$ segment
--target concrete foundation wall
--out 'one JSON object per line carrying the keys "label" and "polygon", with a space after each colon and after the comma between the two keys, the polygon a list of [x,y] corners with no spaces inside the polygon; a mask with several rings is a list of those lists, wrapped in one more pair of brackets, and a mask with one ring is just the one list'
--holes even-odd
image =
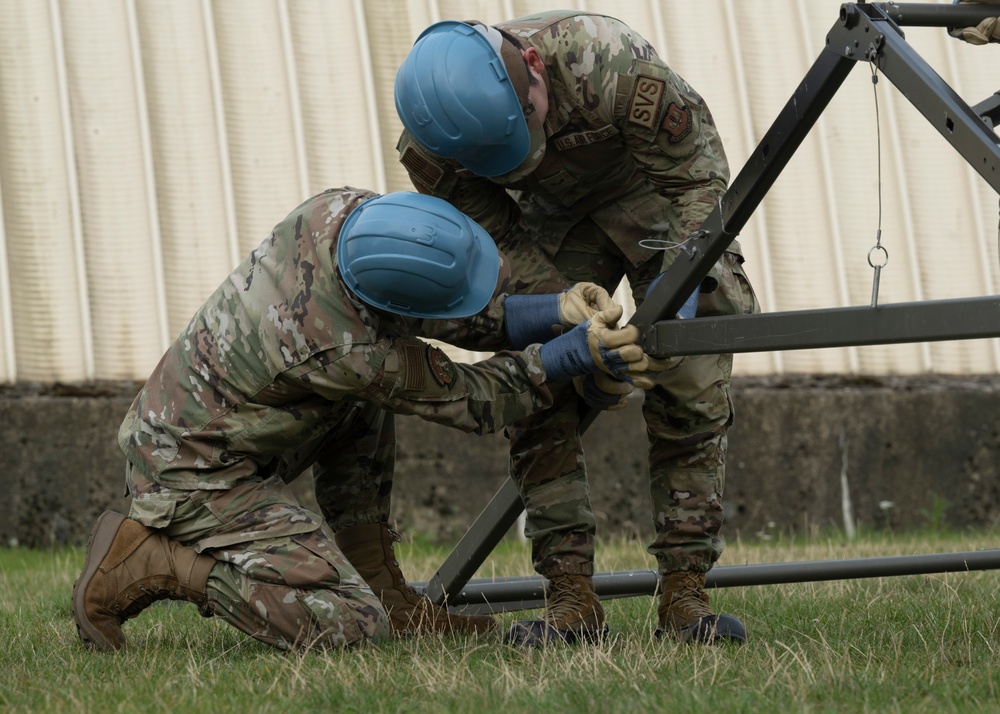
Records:
{"label": "concrete foundation wall", "polygon": [[[1000,518],[1000,408],[998,379],[994,378],[738,378],[733,381],[738,420],[730,433],[726,495],[726,536],[748,538],[845,528],[845,509],[855,528],[993,527]],[[139,384],[115,384],[85,387],[42,387],[27,385],[0,388],[0,490],[6,505],[0,512],[0,544],[36,547],[85,543],[94,519],[104,508],[127,509],[129,500],[123,496],[124,458],[116,444],[118,426]],[[476,518],[506,477],[506,439],[501,435],[476,437],[408,417],[399,419],[394,518],[399,531],[424,533],[442,541],[455,541]],[[601,534],[628,532],[647,540],[652,534],[645,465],[645,433],[637,402],[622,412],[601,415],[585,436],[593,502]],[[312,498],[306,477],[295,485],[304,500]]]}

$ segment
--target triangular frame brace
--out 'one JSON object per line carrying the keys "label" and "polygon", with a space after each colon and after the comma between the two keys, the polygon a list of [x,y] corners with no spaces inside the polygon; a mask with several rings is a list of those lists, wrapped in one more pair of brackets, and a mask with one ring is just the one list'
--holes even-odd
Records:
{"label": "triangular frame brace", "polygon": [[[901,26],[970,27],[1000,12],[997,5],[916,3],[858,3],[844,3],[820,54],[715,209],[687,243],[686,259],[677,259],[629,321],[644,330],[644,347],[653,354],[670,355],[780,350],[852,345],[1000,337],[1000,296],[859,308],[844,308],[678,321],[670,319],[734,240],[855,65],[869,60],[907,98],[986,182],[1000,195],[1000,139],[993,130],[1000,112],[1000,92],[971,108],[906,42]],[[509,478],[428,582],[412,584],[440,604],[491,611],[540,607],[545,583],[538,575],[469,583],[471,578],[521,514],[523,507],[515,484]],[[709,585],[720,586],[719,576],[725,574],[731,583],[759,584],[767,579],[735,577],[734,569],[747,568],[748,574],[781,570],[779,583],[815,579],[818,571],[833,579],[1000,567],[1000,554],[954,553],[946,557],[920,556],[919,571],[891,559],[871,559],[870,563],[846,561],[719,567],[709,573]],[[647,570],[594,575],[601,597],[653,594],[656,575]],[[591,411],[581,423],[581,432],[589,427],[599,412]]]}

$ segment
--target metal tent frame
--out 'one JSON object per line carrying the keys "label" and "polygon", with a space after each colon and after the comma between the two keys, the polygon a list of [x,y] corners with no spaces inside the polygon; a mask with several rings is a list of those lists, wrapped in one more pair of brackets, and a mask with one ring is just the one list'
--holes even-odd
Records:
{"label": "metal tent frame", "polygon": [[[643,330],[643,346],[651,355],[672,356],[1000,337],[1000,296],[894,304],[865,306],[679,320],[671,319],[743,227],[857,62],[871,62],[921,113],[994,190],[1000,195],[1000,140],[993,129],[1000,121],[1000,91],[975,106],[968,105],[907,43],[901,26],[971,27],[1000,12],[997,5],[857,2],[843,4],[820,54],[713,211],[629,322]],[[412,584],[436,602],[462,611],[495,612],[542,607],[546,584],[540,575],[469,581],[524,509],[514,483],[509,477],[429,582]],[[835,561],[715,567],[708,575],[708,587],[719,587],[992,569],[1000,568],[1000,549],[972,552]],[[602,599],[654,594],[657,581],[655,570],[595,574],[595,588]],[[599,412],[591,410],[581,422],[581,433],[590,426]]]}

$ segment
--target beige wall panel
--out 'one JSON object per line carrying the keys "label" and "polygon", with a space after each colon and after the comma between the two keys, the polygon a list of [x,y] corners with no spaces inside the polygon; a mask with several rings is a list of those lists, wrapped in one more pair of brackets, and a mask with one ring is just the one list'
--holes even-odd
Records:
{"label": "beige wall panel", "polygon": [[[982,274],[980,249],[970,218],[971,201],[964,178],[966,164],[932,125],[898,92],[893,92],[892,100],[898,125],[895,129],[899,140],[899,164],[905,177],[914,235],[916,256],[920,267],[921,294],[924,299],[940,299],[986,294],[987,290]],[[934,372],[980,373],[995,369],[992,351],[987,341],[939,342],[930,346],[931,368]],[[944,42],[954,42],[944,33],[936,33],[920,44],[918,51],[932,67],[941,73],[944,64]]]}
{"label": "beige wall panel", "polygon": [[177,335],[234,264],[237,257],[235,227],[225,182],[220,141],[221,118],[215,110],[216,106],[203,4],[198,0],[142,0],[137,3],[137,23],[141,45],[151,141],[170,337]]}
{"label": "beige wall panel", "polygon": [[240,253],[241,258],[258,246],[276,224],[293,208],[307,197],[308,191],[302,181],[291,97],[291,89],[278,4],[272,0],[213,0],[212,15],[218,57]]}
{"label": "beige wall panel", "polygon": [[368,44],[372,47],[371,60],[376,97],[376,106],[380,137],[384,154],[384,168],[387,191],[413,190],[413,186],[399,161],[395,146],[403,127],[396,112],[393,91],[396,72],[419,33],[437,18],[431,3],[419,1],[404,4],[393,2],[364,2],[365,23],[368,29]]}
{"label": "beige wall panel", "polygon": [[[727,4],[721,0],[706,0],[700,3],[672,2],[660,3],[659,27],[653,25],[645,37],[656,45],[659,54],[702,96],[709,107],[724,144],[733,178],[739,173],[759,140],[741,87],[743,63],[740,59],[742,43],[750,39],[732,29]],[[773,302],[767,283],[769,258],[767,249],[765,211],[762,207],[756,212],[738,238],[746,260],[745,268],[766,311]],[[734,371],[738,373],[772,373],[776,370],[775,353],[750,353],[738,355],[734,362]],[[704,32],[691,32],[691,28],[712,28],[712,36],[720,41],[706,42]],[[662,40],[652,39],[662,35]]]}
{"label": "beige wall panel", "polygon": [[[955,176],[956,184],[967,193],[967,203],[960,209],[969,223],[968,229],[976,241],[985,294],[1000,294],[1000,257],[997,252],[1000,239],[1000,208],[997,195],[981,176],[969,166]],[[994,47],[979,48],[963,42],[946,42],[942,73],[952,86],[971,106],[990,97],[1000,89],[1000,48]],[[983,345],[992,352],[993,366],[990,372],[1000,368],[1000,340],[993,339]],[[910,36],[918,48],[922,45],[925,31]]]}
{"label": "beige wall panel", "polygon": [[[889,263],[881,273],[878,300],[880,304],[917,300],[918,288],[908,255],[912,252],[906,242],[906,223],[899,222],[900,209],[898,195],[901,188],[894,178],[894,165],[891,159],[893,123],[888,114],[885,95],[896,91],[884,77],[874,86],[870,67],[865,63],[857,63],[824,112],[813,132],[823,149],[823,162],[817,166],[813,177],[806,176],[802,179],[816,183],[826,180],[830,190],[825,196],[830,224],[812,223],[803,238],[812,241],[826,241],[839,252],[839,263],[827,269],[839,272],[838,283],[844,305],[870,305],[872,297],[874,271],[868,263],[868,254],[876,244],[880,206],[882,213],[882,244],[889,253]],[[924,371],[923,349],[915,345],[847,350],[851,371],[863,373],[906,373]],[[828,33],[837,20],[837,14],[821,4],[798,0],[804,15],[811,64],[820,53]],[[882,191],[879,195],[879,151],[882,156]],[[876,119],[876,96],[877,92],[881,131]],[[813,207],[803,204],[803,212],[810,213]],[[808,65],[802,67],[803,76]]]}
{"label": "beige wall panel", "polygon": [[130,37],[127,7],[124,1],[95,3],[84,0],[63,0],[58,4],[64,42],[86,262],[88,291],[93,329],[95,376],[101,379],[129,378],[147,373],[155,365],[166,345],[155,239],[141,113],[137,95],[136,58]]}
{"label": "beige wall panel", "polygon": [[[1000,47],[975,48],[964,43],[952,43],[952,73],[956,90],[971,106],[989,98],[1000,89]],[[966,179],[970,192],[975,195],[974,214],[983,221],[979,230],[991,292],[1000,292],[1000,258],[997,253],[1000,236],[1000,208],[997,195],[979,175],[970,168],[966,172]]]}
{"label": "beige wall panel", "polygon": [[[392,99],[395,73],[418,33],[438,19],[477,19],[493,23],[567,5],[551,0],[0,0],[0,343],[0,381],[143,378],[204,297],[299,201],[323,189],[348,184],[381,191],[412,190],[394,149],[401,128]],[[881,274],[879,304],[1000,293],[997,195],[883,76],[873,91],[869,66],[859,63],[740,235],[751,277],[765,311],[864,305],[871,301],[873,271],[866,261],[880,221],[889,262]],[[615,16],[638,30],[711,106],[735,177],[811,66],[838,16],[839,5],[811,0],[771,0],[765,5],[737,0],[579,0],[575,8]],[[805,372],[889,374],[924,372],[994,373],[1000,366],[1000,340],[738,355],[737,373]],[[939,28],[905,28],[910,45],[972,105],[999,90],[1000,47],[974,47],[951,39]]]}
{"label": "beige wall panel", "polygon": [[0,381],[27,380],[77,380],[89,378],[86,338],[86,310],[75,230],[71,178],[68,174],[64,113],[59,88],[57,60],[54,51],[53,23],[47,2],[4,2],[0,8],[0,188],[2,195],[6,271],[0,280],[5,287],[0,315],[3,357],[0,361]]}
{"label": "beige wall panel", "polygon": [[[837,255],[831,240],[817,231],[816,226],[828,226],[831,222],[826,193],[830,188],[822,171],[822,147],[815,129],[803,142],[762,203],[765,209],[770,252],[770,269],[774,275],[774,304],[766,307],[768,311],[800,310],[835,306],[843,304],[836,273]],[[761,138],[796,88],[814,57],[803,35],[799,10],[794,0],[771,3],[772,12],[763,13],[756,4],[733,3],[741,37],[755,40],[741,44],[743,54],[740,60],[747,69],[746,78],[755,135]],[[793,372],[848,372],[849,363],[844,350],[809,350],[782,353],[785,370]],[[781,62],[775,62],[775,37],[781,37]]]}
{"label": "beige wall panel", "polygon": [[436,0],[438,16],[436,20],[477,20],[489,24],[496,24],[511,19],[516,15],[507,15],[508,3],[496,0]]}
{"label": "beige wall panel", "polygon": [[510,5],[511,13],[509,18],[503,19],[511,19],[549,10],[570,9],[576,9],[593,12],[604,12],[599,2],[592,1],[589,5],[582,0],[572,3],[562,3],[557,0],[511,0]]}
{"label": "beige wall panel", "polygon": [[377,114],[373,114],[374,98],[368,56],[369,49],[364,14],[357,12],[360,5],[352,0],[290,0],[288,4],[308,167],[310,195],[328,188],[349,185],[378,191],[383,189],[382,149],[378,130]]}

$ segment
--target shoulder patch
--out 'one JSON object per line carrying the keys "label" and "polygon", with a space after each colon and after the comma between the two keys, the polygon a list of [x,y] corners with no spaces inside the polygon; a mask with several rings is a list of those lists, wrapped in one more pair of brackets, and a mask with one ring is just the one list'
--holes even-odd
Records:
{"label": "shoulder patch", "polygon": [[443,175],[443,169],[424,156],[411,144],[405,148],[400,160],[403,165],[412,176],[429,189],[433,190],[437,187]]}
{"label": "shoulder patch", "polygon": [[658,121],[660,109],[665,92],[665,81],[660,78],[639,74],[636,78],[627,112],[627,122],[635,124],[650,129],[654,128]]}
{"label": "shoulder patch", "polygon": [[450,389],[454,384],[457,378],[457,369],[455,365],[440,348],[428,344],[426,352],[426,358],[430,371],[434,378],[440,386]]}
{"label": "shoulder patch", "polygon": [[684,139],[692,130],[692,113],[690,108],[686,105],[680,106],[672,101],[666,111],[661,127],[669,135],[668,140],[671,143],[678,143]]}

